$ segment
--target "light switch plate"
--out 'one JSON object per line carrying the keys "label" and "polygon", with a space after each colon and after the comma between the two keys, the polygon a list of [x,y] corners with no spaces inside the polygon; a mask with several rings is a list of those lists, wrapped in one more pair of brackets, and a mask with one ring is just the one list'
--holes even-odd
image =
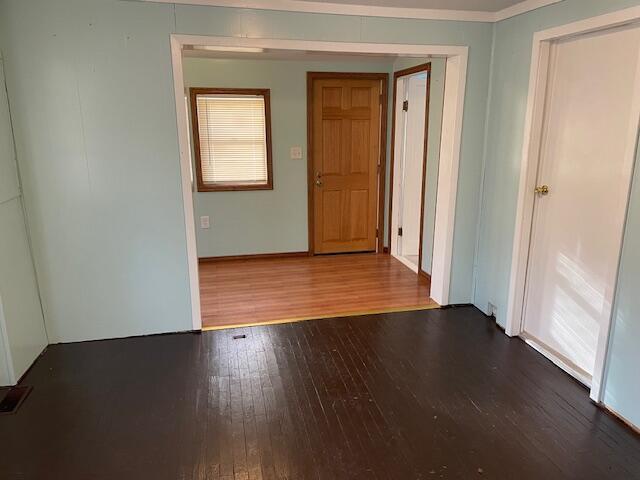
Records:
{"label": "light switch plate", "polygon": [[294,160],[297,160],[302,159],[303,154],[302,151],[302,147],[300,146],[294,146],[290,148],[290,158]]}
{"label": "light switch plate", "polygon": [[210,217],[208,216],[201,216],[200,219],[200,227],[203,229],[209,229],[210,227]]}

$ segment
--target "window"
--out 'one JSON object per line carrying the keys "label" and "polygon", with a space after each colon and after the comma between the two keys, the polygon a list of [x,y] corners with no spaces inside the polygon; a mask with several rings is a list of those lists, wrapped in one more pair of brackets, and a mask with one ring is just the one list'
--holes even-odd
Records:
{"label": "window", "polygon": [[255,190],[273,188],[272,171],[270,117],[270,91],[266,89],[248,89],[192,88],[190,91],[192,120],[197,182],[198,191]]}

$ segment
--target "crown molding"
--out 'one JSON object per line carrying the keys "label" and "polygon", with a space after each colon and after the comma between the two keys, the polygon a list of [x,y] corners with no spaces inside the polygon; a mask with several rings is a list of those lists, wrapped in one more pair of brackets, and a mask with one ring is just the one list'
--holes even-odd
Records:
{"label": "crown molding", "polygon": [[506,8],[494,13],[494,22],[498,22],[519,15],[550,5],[561,2],[563,0],[526,0]]}
{"label": "crown molding", "polygon": [[497,12],[461,10],[410,8],[329,3],[313,1],[285,0],[137,0],[149,2],[195,5],[283,11],[309,13],[378,17],[476,22],[497,22],[533,10],[562,1],[563,0],[526,0]]}

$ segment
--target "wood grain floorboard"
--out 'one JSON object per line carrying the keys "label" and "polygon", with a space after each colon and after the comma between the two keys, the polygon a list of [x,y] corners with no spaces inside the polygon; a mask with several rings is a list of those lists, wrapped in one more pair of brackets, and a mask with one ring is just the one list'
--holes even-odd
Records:
{"label": "wood grain floorboard", "polygon": [[258,323],[291,318],[337,316],[353,313],[403,308],[424,307],[435,304],[429,297],[430,286],[428,280],[418,276],[390,255],[363,254],[236,260],[200,263],[199,270],[203,327],[215,327],[251,323]]}
{"label": "wood grain floorboard", "polygon": [[412,479],[629,480],[640,479],[640,437],[618,420],[590,402],[587,390],[520,340],[507,338],[492,322],[473,307],[464,307],[322,320],[188,334],[167,335],[50,346],[22,381],[35,388],[15,415],[0,416],[0,478],[11,480],[142,480],[273,480]]}

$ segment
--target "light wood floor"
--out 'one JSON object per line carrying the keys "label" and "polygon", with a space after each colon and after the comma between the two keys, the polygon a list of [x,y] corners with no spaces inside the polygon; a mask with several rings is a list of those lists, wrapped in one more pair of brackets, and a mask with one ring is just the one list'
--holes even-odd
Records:
{"label": "light wood floor", "polygon": [[284,258],[248,259],[200,263],[200,286],[203,327],[212,327],[303,318],[317,318],[359,313],[423,308],[436,305],[429,297],[429,281],[420,277],[388,254],[350,254],[342,255]]}

